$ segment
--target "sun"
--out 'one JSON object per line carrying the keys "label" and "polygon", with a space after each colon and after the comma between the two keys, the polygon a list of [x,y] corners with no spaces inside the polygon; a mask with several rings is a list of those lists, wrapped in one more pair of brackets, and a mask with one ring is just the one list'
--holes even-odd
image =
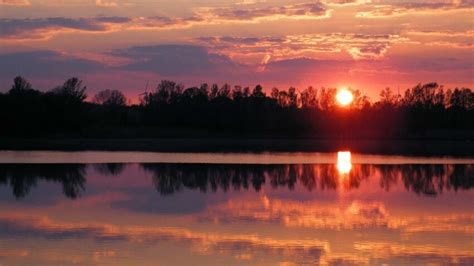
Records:
{"label": "sun", "polygon": [[345,106],[349,104],[353,101],[353,94],[347,89],[340,89],[336,96],[336,100],[343,106]]}

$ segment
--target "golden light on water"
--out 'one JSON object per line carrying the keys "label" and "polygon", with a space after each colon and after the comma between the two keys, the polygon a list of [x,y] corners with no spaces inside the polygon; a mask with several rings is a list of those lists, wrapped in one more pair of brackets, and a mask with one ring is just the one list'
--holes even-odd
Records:
{"label": "golden light on water", "polygon": [[345,106],[349,104],[353,101],[353,96],[352,92],[347,89],[340,89],[336,96],[336,100],[343,106]]}
{"label": "golden light on water", "polygon": [[351,171],[352,167],[351,158],[351,152],[349,151],[341,151],[339,152],[338,153],[337,164],[337,168],[340,174],[347,174]]}

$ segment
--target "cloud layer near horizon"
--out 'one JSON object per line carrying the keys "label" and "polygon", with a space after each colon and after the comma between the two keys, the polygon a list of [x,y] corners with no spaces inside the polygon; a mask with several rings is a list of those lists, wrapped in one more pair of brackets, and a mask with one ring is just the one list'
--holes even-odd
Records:
{"label": "cloud layer near horizon", "polygon": [[228,82],[232,84],[253,85],[260,83],[268,86],[350,86],[360,89],[373,97],[384,86],[399,86],[406,87],[422,82],[436,81],[449,86],[472,86],[474,32],[471,18],[474,2],[470,0],[440,1],[348,0],[303,1],[281,0],[270,3],[266,1],[197,1],[190,3],[177,3],[165,1],[159,5],[138,0],[130,1],[73,1],[3,0],[0,23],[0,71],[0,91],[6,91],[14,75],[24,75],[41,89],[48,89],[67,77],[80,75],[93,90],[114,87],[135,95],[147,80],[154,82],[164,78],[175,79],[190,86],[205,82]]}

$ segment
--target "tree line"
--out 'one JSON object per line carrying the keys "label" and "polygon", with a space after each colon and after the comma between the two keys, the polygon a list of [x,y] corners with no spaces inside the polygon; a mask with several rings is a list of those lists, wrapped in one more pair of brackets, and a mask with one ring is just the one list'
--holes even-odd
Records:
{"label": "tree line", "polygon": [[382,89],[378,101],[372,101],[358,90],[350,89],[355,99],[346,107],[339,106],[335,99],[338,90],[334,88],[308,88],[301,90],[294,87],[284,90],[273,88],[267,93],[262,86],[248,87],[211,84],[205,83],[198,87],[185,88],[183,84],[163,79],[153,91],[142,93],[139,104],[131,104],[121,91],[106,89],[88,98],[86,86],[77,78],[70,78],[61,85],[45,92],[34,89],[26,79],[18,75],[7,93],[0,93],[0,135],[16,137],[157,137],[249,136],[278,137],[373,138],[472,138],[474,129],[474,93],[468,88],[446,89],[436,83],[419,84],[399,94],[388,88]]}

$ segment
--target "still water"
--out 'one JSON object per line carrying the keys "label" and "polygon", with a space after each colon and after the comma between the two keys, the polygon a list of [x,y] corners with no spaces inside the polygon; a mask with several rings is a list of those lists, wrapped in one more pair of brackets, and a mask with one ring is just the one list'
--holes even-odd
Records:
{"label": "still water", "polygon": [[444,265],[449,264],[470,265],[474,264],[474,160],[466,159],[380,156],[343,153],[319,154],[200,154],[106,153],[0,152],[0,265],[318,265],[364,265]]}

